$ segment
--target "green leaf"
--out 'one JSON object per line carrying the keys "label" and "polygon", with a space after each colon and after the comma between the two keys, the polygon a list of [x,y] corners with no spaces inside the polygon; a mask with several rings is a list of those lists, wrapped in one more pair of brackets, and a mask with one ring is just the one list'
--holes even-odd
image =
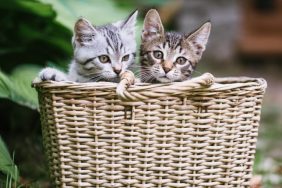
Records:
{"label": "green leaf", "polygon": [[88,19],[95,25],[99,25],[107,23],[113,22],[124,19],[129,15],[130,11],[125,10],[118,8],[113,0],[85,0],[81,1],[75,0],[40,0],[41,2],[52,5],[57,14],[56,20],[63,25],[67,27],[72,30],[75,22],[79,17],[84,17]]}
{"label": "green leaf", "polygon": [[12,85],[9,78],[3,73],[0,70],[0,98],[8,98],[10,95],[10,91],[9,89],[11,86]]}
{"label": "green leaf", "polygon": [[41,2],[29,0],[13,0],[2,3],[1,2],[0,6],[2,9],[11,10],[18,12],[24,12],[29,14],[38,15],[36,16],[51,18],[56,16],[56,14],[55,12],[50,5],[42,4]]}
{"label": "green leaf", "polygon": [[21,1],[17,1],[18,5],[23,9],[24,9],[28,12],[33,13],[40,16],[45,17],[55,17],[55,15],[56,15],[51,6],[47,5],[45,5],[39,2],[25,1],[19,0]]}
{"label": "green leaf", "polygon": [[13,160],[10,155],[6,146],[0,135],[0,171],[6,175],[8,176],[6,177],[11,177],[14,181],[18,181],[19,177],[18,167],[15,165]]}
{"label": "green leaf", "polygon": [[38,108],[37,94],[35,90],[36,89],[31,88],[31,85],[32,81],[37,75],[41,68],[39,66],[33,65],[21,65],[23,66],[19,66],[15,69],[13,71],[10,76],[7,75],[1,71],[0,72],[0,97],[9,99],[21,105],[27,106],[28,107],[34,109]]}

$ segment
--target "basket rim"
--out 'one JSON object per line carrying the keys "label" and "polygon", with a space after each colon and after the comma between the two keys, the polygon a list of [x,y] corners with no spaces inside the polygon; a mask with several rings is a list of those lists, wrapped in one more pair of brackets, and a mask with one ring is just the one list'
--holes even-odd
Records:
{"label": "basket rim", "polygon": [[[198,89],[211,90],[227,90],[246,87],[251,86],[255,86],[260,87],[264,92],[267,87],[267,81],[263,78],[255,78],[249,77],[242,76],[238,77],[219,77],[215,78],[215,82],[208,87],[203,86],[195,88],[190,88],[191,90],[195,89],[200,90]],[[42,81],[38,82],[32,83],[32,87],[37,89],[41,88],[50,89],[62,88],[79,89],[111,89],[109,90],[115,89],[118,85],[118,83],[108,82],[93,82],[81,83],[69,81]],[[175,88],[172,86],[184,86],[193,83],[191,80],[181,82],[161,83],[136,83],[128,88],[128,92],[134,92],[141,91],[164,88],[166,89],[170,87]]]}

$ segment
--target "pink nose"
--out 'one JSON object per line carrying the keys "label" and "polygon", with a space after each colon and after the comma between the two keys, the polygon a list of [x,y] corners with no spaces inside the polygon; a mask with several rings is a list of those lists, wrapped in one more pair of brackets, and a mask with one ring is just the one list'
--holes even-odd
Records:
{"label": "pink nose", "polygon": [[121,69],[119,68],[115,68],[114,66],[113,70],[118,76],[121,71]]}
{"label": "pink nose", "polygon": [[171,68],[165,67],[163,67],[164,72],[167,73],[171,70]]}
{"label": "pink nose", "polygon": [[169,61],[163,61],[162,66],[163,69],[165,73],[168,73],[171,69],[172,71],[173,65],[173,63]]}

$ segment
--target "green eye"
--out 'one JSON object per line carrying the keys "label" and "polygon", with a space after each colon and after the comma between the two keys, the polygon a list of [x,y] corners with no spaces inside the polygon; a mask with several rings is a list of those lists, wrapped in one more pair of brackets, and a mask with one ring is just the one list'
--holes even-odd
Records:
{"label": "green eye", "polygon": [[184,65],[186,63],[187,59],[183,57],[179,57],[176,59],[176,63],[180,65]]}
{"label": "green eye", "polygon": [[157,59],[162,59],[163,57],[163,53],[160,51],[153,51],[153,56]]}
{"label": "green eye", "polygon": [[128,61],[129,59],[129,55],[125,55],[124,57],[123,55],[122,61]]}
{"label": "green eye", "polygon": [[110,58],[106,55],[103,55],[99,56],[99,59],[101,63],[106,63],[110,62]]}

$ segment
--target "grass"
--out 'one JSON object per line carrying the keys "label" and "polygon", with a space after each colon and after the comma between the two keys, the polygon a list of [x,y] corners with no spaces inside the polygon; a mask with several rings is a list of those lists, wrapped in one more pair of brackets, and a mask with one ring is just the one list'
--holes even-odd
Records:
{"label": "grass", "polygon": [[6,175],[6,179],[2,178],[4,179],[1,180],[2,188],[5,184],[5,188],[7,188],[18,187],[19,177],[19,173],[17,165],[15,165],[14,160],[15,153],[14,155],[14,152],[12,157],[11,157],[7,148],[1,136],[0,139],[0,171],[2,172],[2,176],[5,177]]}
{"label": "grass", "polygon": [[262,176],[263,184],[263,188],[282,188],[282,152],[281,147],[282,143],[281,136],[282,135],[281,116],[282,109],[279,107],[273,105],[265,104],[262,113],[261,123],[258,140],[257,147],[255,162],[254,167],[254,173]]}

